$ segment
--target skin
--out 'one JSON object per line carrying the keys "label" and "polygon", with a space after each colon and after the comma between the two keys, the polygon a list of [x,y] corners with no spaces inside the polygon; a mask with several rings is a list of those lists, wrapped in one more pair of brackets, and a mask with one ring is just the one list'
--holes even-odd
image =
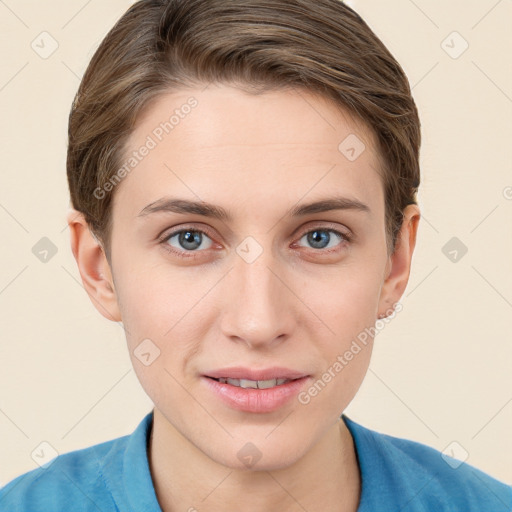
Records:
{"label": "skin", "polygon": [[[272,91],[255,97],[225,84],[161,95],[141,117],[127,144],[127,153],[143,145],[147,135],[192,95],[199,103],[114,190],[111,266],[80,213],[70,208],[68,217],[72,247],[86,291],[99,312],[110,320],[123,322],[134,371],[155,406],[149,461],[157,496],[163,510],[248,511],[357,511],[361,484],[352,438],[340,415],[358,391],[370,363],[372,340],[306,405],[294,399],[275,412],[258,414],[236,411],[218,400],[202,383],[199,375],[207,370],[238,365],[256,368],[283,366],[308,373],[313,384],[345,352],[360,332],[375,325],[376,319],[400,299],[407,285],[420,215],[417,205],[407,206],[396,252],[387,255],[383,187],[376,170],[379,165],[373,132],[347,114],[311,92],[292,90]],[[162,212],[140,217],[141,209],[164,196],[206,201],[227,209],[233,220],[223,221],[194,214]],[[295,206],[334,196],[353,197],[366,204],[371,211],[335,210],[293,218],[287,214]],[[158,237],[180,229],[207,229],[197,250],[179,244],[178,236],[159,242]],[[160,349],[160,356],[146,367],[133,354],[138,345],[148,337]],[[349,134],[356,134],[367,148],[352,162],[337,147]],[[235,250],[248,235],[254,238],[264,251],[253,263],[247,263]],[[262,453],[259,461],[248,469],[236,454],[249,440]],[[316,230],[331,241],[316,246],[307,233]],[[182,258],[164,249],[166,245],[182,252],[194,252],[196,258]],[[353,234],[350,243],[336,236],[330,229]]]}

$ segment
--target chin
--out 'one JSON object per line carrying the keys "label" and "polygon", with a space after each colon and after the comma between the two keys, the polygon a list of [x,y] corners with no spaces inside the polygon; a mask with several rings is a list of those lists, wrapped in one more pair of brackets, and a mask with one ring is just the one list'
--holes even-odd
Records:
{"label": "chin", "polygon": [[218,445],[212,450],[204,450],[205,454],[216,462],[234,470],[243,471],[274,471],[287,468],[297,462],[304,454],[308,448],[302,440],[295,437],[287,436],[288,443],[284,441],[282,436],[277,436],[273,439],[268,438],[268,429],[259,436],[240,436],[230,441],[228,445]]}
{"label": "chin", "polygon": [[262,453],[260,458],[252,462],[249,461],[239,460],[238,455],[225,457],[225,455],[214,459],[216,462],[233,470],[250,472],[269,471],[276,471],[285,469],[297,462],[301,455],[296,451],[292,453],[278,454],[273,454],[266,456]]}

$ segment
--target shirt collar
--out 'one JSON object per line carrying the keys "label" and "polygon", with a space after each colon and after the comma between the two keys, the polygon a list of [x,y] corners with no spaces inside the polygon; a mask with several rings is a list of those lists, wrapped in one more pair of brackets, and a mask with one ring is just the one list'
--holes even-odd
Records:
{"label": "shirt collar", "polygon": [[153,410],[147,414],[130,437],[127,444],[123,462],[124,482],[127,499],[131,510],[161,512],[154,487],[150,471],[148,453],[150,436],[153,420]]}
{"label": "shirt collar", "polygon": [[[154,487],[149,466],[149,443],[153,420],[153,409],[143,419],[128,440],[123,460],[123,475],[128,503],[133,510],[161,512]],[[385,492],[385,487],[377,484],[382,480],[382,473],[385,469],[379,466],[379,460],[371,456],[375,453],[375,441],[370,431],[359,425],[342,413],[341,418],[349,430],[353,440],[361,478],[361,492],[359,506],[357,512],[371,511],[377,505],[371,497],[377,495],[375,487],[380,487],[380,492]],[[395,501],[393,496],[387,496],[391,503]]]}

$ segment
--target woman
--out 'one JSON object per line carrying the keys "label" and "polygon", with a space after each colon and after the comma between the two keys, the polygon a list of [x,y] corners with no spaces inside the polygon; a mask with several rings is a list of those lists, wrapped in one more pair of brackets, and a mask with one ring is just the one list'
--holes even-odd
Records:
{"label": "woman", "polygon": [[155,406],[132,435],[59,456],[45,467],[20,476],[0,491],[0,510],[302,511],[506,511],[512,507],[512,488],[467,464],[447,464],[440,452],[419,443],[380,434],[355,423],[342,413],[358,391],[369,365],[376,323],[396,314],[409,277],[420,214],[416,199],[419,183],[420,121],[405,74],[384,45],[355,12],[337,0],[142,0],[132,5],[102,42],[85,73],[70,114],[67,169],[72,205],[68,216],[72,248],[86,290],[100,314],[123,324],[134,370]]}

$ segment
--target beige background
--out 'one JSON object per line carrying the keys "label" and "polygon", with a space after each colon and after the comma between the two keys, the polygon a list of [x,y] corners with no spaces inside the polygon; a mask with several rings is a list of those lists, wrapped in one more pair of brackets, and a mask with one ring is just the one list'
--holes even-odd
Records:
{"label": "beige background", "polygon": [[[512,483],[512,351],[510,322],[512,315],[512,76],[511,1],[357,0],[350,2],[387,45],[408,74],[421,115],[423,129],[421,207],[423,214],[410,282],[402,299],[403,311],[378,335],[371,367],[362,388],[346,412],[350,418],[378,431],[423,442],[442,451],[450,445],[455,455],[469,454],[467,461],[505,482]],[[131,433],[152,405],[134,376],[120,325],[105,320],[94,308],[83,289],[70,248],[65,216],[68,204],[65,162],[68,112],[80,78],[101,39],[132,2],[125,0],[47,0],[0,0],[1,69],[0,74],[0,124],[2,147],[0,202],[1,255],[0,274],[0,485],[37,466],[30,454],[44,440],[61,453],[88,446]],[[56,246],[57,253],[44,264],[31,250],[45,236]],[[455,236],[469,251],[454,263],[441,250]],[[51,50],[51,41],[44,31],[58,42],[58,49],[45,60],[31,48],[31,43]],[[458,56],[467,41],[467,50]]]}

